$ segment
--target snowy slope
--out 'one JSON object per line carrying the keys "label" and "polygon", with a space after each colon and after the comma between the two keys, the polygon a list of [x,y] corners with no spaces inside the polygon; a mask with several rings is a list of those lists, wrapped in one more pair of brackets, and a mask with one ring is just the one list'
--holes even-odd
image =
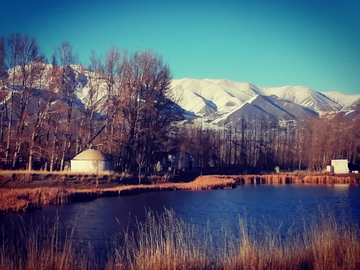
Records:
{"label": "snowy slope", "polygon": [[222,116],[211,122],[212,124],[222,126],[227,126],[231,124],[234,125],[239,124],[242,119],[248,120],[253,119],[260,119],[270,117],[272,117],[272,115],[263,110],[259,107],[247,102],[243,104],[238,108],[229,113]]}
{"label": "snowy slope", "polygon": [[336,111],[341,109],[342,107],[341,105],[319,92],[316,92],[309,88],[302,86],[286,86],[282,87],[260,87],[264,95],[275,95],[280,98],[288,100],[296,104],[306,107],[319,111]]}
{"label": "snowy slope", "polygon": [[350,106],[355,103],[357,103],[360,99],[360,94],[356,95],[347,95],[340,92],[321,92],[329,98],[333,100],[342,106],[346,111],[346,107]]}
{"label": "snowy slope", "polygon": [[242,104],[255,94],[250,95],[246,93],[237,92],[232,88],[219,86],[210,81],[185,78],[186,79],[173,80],[171,85],[174,94],[178,100],[175,99],[182,108],[188,111],[190,111],[201,117],[207,116],[214,112],[225,113]]}
{"label": "snowy slope", "polygon": [[256,95],[256,96],[247,101],[243,104],[229,113],[223,115],[213,121],[212,123],[220,126],[233,124],[238,124],[242,118],[248,120],[256,118],[257,119],[263,119],[274,118],[280,120],[297,120],[312,116],[318,116],[318,114],[314,111],[283,99],[280,99],[274,95],[272,96]]}

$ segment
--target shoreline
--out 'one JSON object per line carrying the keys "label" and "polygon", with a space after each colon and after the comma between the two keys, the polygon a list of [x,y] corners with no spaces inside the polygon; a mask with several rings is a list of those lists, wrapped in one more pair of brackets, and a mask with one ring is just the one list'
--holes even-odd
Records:
{"label": "shoreline", "polygon": [[[22,172],[18,173],[10,172],[6,173],[11,176],[4,185],[4,173],[0,172],[0,214],[29,212],[40,210],[42,205],[51,205],[68,204],[78,202],[88,201],[103,197],[129,196],[149,192],[167,191],[194,190],[229,189],[235,188],[240,184],[308,184],[360,184],[360,175],[350,176],[340,176],[325,174],[278,174],[256,175],[211,175],[199,176],[190,182],[167,182],[169,179],[164,176],[151,177],[146,182],[155,182],[148,184],[126,184],[127,181],[116,180],[120,175],[114,175],[114,179],[111,179],[108,174],[100,175],[60,174],[56,174],[42,173],[45,176],[43,181],[38,179],[38,174],[34,174]],[[49,182],[55,184],[55,186],[47,186]],[[14,178],[16,182],[11,182]]]}

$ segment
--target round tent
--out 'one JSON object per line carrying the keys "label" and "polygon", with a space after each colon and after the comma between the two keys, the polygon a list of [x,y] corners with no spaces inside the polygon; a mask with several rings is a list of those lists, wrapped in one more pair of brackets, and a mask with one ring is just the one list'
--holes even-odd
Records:
{"label": "round tent", "polygon": [[71,161],[71,171],[74,172],[96,172],[112,171],[112,162],[111,158],[107,155],[97,150],[93,149],[88,149],[75,156]]}

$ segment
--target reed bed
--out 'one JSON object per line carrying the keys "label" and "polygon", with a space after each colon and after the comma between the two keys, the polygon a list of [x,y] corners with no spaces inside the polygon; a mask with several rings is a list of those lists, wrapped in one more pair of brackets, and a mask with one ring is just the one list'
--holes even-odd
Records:
{"label": "reed bed", "polygon": [[332,215],[323,216],[321,220],[314,222],[300,233],[296,235],[289,235],[285,240],[277,233],[272,233],[269,231],[261,237],[256,237],[248,232],[248,226],[245,220],[239,220],[239,229],[241,233],[241,237],[229,243],[227,248],[219,259],[219,269],[306,269],[323,270],[327,269],[331,270],[340,269],[360,269],[360,253],[359,230],[358,226],[347,223],[341,224],[335,221]]}
{"label": "reed bed", "polygon": [[[116,270],[129,269],[133,270],[150,269],[216,269],[220,270],[231,269],[277,270],[284,269],[309,269],[314,270],[331,269],[360,269],[360,255],[359,228],[355,225],[337,222],[331,214],[325,215],[319,220],[312,222],[310,226],[304,226],[301,231],[294,231],[285,238],[279,234],[266,227],[261,232],[257,233],[251,230],[251,226],[246,219],[239,219],[238,233],[234,234],[226,228],[220,232],[211,232],[209,228],[200,228],[192,224],[188,224],[176,216],[173,210],[165,210],[164,214],[158,215],[150,211],[146,213],[146,221],[137,223],[137,230],[132,233],[125,231],[123,240],[117,243],[108,254],[105,261],[100,262],[90,249],[77,250],[73,235],[73,227],[67,227],[66,231],[62,230],[58,219],[51,225],[32,225],[28,227],[21,225],[17,227],[20,231],[20,237],[15,241],[3,241],[0,247],[0,269],[22,269],[26,270],[41,269],[56,269],[60,270],[81,269],[99,269]],[[212,241],[214,234],[221,237],[221,243],[215,245]]]}
{"label": "reed bed", "polygon": [[53,222],[45,221],[42,225],[29,224],[25,224],[23,220],[20,224],[15,224],[11,231],[7,231],[6,239],[4,236],[5,234],[4,227],[2,232],[3,238],[0,249],[0,269],[5,270],[26,270],[51,269],[56,270],[99,269],[99,265],[95,259],[91,250],[75,251],[75,242],[73,238],[74,227],[68,227],[64,230],[57,217]]}
{"label": "reed bed", "polygon": [[157,269],[161,270],[172,269],[208,269],[212,268],[212,262],[206,253],[207,251],[206,242],[207,232],[183,221],[175,217],[174,211],[170,210],[165,210],[164,214],[159,216],[150,211],[147,212],[146,222],[141,223],[137,223],[137,235],[126,235],[124,243],[115,248],[115,255],[107,264],[105,268],[111,270],[124,269]]}
{"label": "reed bed", "polygon": [[9,189],[0,189],[0,212],[25,212],[37,209],[42,205],[53,204],[61,204],[68,203],[68,196],[70,193],[69,191],[63,188],[51,188],[43,187],[45,188]]}
{"label": "reed bed", "polygon": [[124,269],[217,269],[225,270],[230,269],[258,270],[303,269],[325,270],[346,269],[360,269],[360,254],[359,229],[356,225],[338,223],[331,214],[323,215],[321,219],[312,222],[310,226],[294,232],[284,239],[278,232],[272,232],[270,228],[265,227],[258,233],[249,230],[250,226],[245,219],[239,219],[239,236],[235,237],[233,233],[226,228],[220,233],[222,244],[217,246],[212,243],[213,236],[211,232],[205,228],[202,230],[185,223],[180,219],[176,218],[174,212],[166,210],[163,215],[156,219],[152,213],[148,213],[148,218],[146,222],[138,225],[139,235],[129,237],[122,249],[118,250],[114,260],[107,263],[107,269],[115,270]]}
{"label": "reed bed", "polygon": [[351,176],[340,176],[324,174],[318,174],[320,175],[312,174],[297,174],[290,173],[286,174],[278,174],[256,175],[245,175],[231,176],[239,182],[245,183],[258,184],[355,184],[359,183],[359,179]]}

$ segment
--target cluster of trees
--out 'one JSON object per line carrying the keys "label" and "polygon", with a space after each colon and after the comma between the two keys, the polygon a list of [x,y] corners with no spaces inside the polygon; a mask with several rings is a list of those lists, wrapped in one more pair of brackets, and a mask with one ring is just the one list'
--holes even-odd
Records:
{"label": "cluster of trees", "polygon": [[50,64],[40,50],[36,40],[26,35],[14,34],[7,38],[0,37],[0,155],[3,168],[26,169],[63,170],[74,156],[92,144],[96,145],[98,149],[113,156],[114,163],[116,170],[127,171],[141,169],[148,171],[153,170],[159,154],[174,146],[195,156],[199,167],[203,168],[210,167],[269,170],[273,170],[275,166],[291,170],[304,169],[317,170],[322,168],[335,158],[346,158],[354,164],[360,165],[360,119],[348,120],[339,114],[333,114],[318,118],[313,117],[301,122],[290,121],[280,122],[273,118],[242,120],[236,125],[225,128],[209,128],[191,121],[183,122],[182,110],[176,103],[170,89],[171,76],[169,67],[164,64],[160,56],[152,51],[136,52],[131,55],[114,47],[110,48],[104,57],[98,57],[95,52],[91,53],[88,67],[80,65],[78,57],[69,43],[65,41],[56,48]]}
{"label": "cluster of trees", "polygon": [[240,124],[221,129],[213,129],[205,128],[201,125],[187,124],[182,131],[180,143],[183,149],[196,154],[198,164],[201,168],[210,167],[216,167],[233,168],[239,170],[252,170],[273,171],[276,165],[285,170],[307,170],[318,171],[331,164],[331,159],[348,159],[350,163],[360,169],[360,103],[356,110],[358,116],[351,120],[347,119],[341,113],[325,115],[321,117],[310,117],[302,121],[291,121],[283,122],[270,117],[249,120],[241,119]]}
{"label": "cluster of trees", "polygon": [[[152,51],[137,52],[129,56],[115,47],[111,47],[104,58],[97,57],[95,51],[90,54],[90,65],[86,67],[79,65],[77,56],[69,42],[64,42],[57,47],[52,58],[52,63],[48,64],[46,58],[40,54],[36,40],[28,36],[13,34],[8,39],[0,38],[0,88],[1,92],[0,119],[0,137],[2,164],[7,168],[63,170],[70,159],[93,143],[101,150],[112,155],[118,170],[131,170],[135,166],[151,170],[157,152],[161,151],[173,140],[175,126],[170,123],[182,119],[179,107],[171,100],[170,91],[171,77],[169,67],[163,63],[161,57]],[[81,95],[82,102],[78,102]]]}

